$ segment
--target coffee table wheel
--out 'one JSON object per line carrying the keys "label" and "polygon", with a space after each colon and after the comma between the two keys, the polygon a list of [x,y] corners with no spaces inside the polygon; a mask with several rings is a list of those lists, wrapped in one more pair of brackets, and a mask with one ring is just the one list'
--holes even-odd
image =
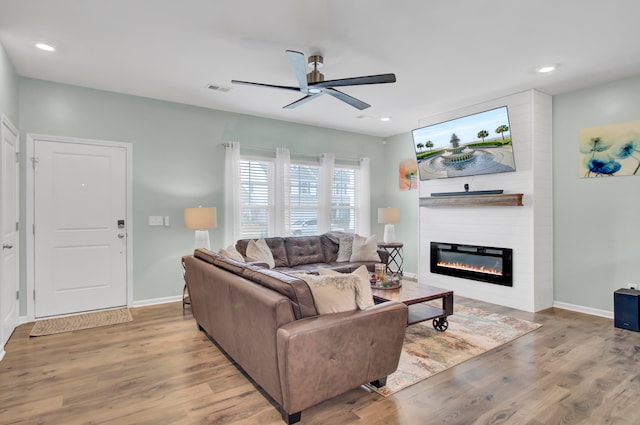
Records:
{"label": "coffee table wheel", "polygon": [[448,320],[443,317],[439,317],[441,318],[437,318],[433,319],[433,326],[437,331],[442,332],[446,331],[448,328]]}

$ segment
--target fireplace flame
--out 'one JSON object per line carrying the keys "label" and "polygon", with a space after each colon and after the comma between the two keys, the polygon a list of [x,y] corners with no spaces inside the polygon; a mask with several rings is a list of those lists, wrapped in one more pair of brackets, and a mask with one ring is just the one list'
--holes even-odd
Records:
{"label": "fireplace flame", "polygon": [[502,276],[502,271],[482,266],[474,266],[458,262],[450,262],[438,261],[436,266],[447,268],[456,269],[475,272],[489,274],[498,276]]}

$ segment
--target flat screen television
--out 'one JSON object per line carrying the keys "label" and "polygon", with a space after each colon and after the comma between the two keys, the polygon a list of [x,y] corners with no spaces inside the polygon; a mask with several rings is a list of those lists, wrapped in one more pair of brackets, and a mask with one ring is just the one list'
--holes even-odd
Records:
{"label": "flat screen television", "polygon": [[515,163],[512,146],[511,129],[508,114],[507,105],[493,109],[416,129],[412,131],[420,181],[426,180],[509,172],[515,171]]}

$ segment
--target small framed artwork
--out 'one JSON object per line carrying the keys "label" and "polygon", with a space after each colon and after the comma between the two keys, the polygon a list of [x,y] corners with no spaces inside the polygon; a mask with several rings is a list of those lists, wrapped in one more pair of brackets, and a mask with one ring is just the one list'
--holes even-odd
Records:
{"label": "small framed artwork", "polygon": [[581,178],[640,175],[640,120],[595,127],[580,129],[580,157],[579,172]]}
{"label": "small framed artwork", "polygon": [[418,172],[417,167],[417,160],[414,158],[410,158],[400,161],[399,166],[399,190],[408,190],[417,189]]}

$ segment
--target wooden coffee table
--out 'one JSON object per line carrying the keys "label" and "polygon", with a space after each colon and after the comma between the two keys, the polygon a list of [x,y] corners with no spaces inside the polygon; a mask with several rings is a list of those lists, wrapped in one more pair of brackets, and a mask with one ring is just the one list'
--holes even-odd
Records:
{"label": "wooden coffee table", "polygon": [[[408,320],[407,325],[413,324],[433,319],[433,325],[435,329],[441,332],[445,331],[448,327],[448,321],[447,317],[453,314],[453,291],[448,290],[404,279],[400,288],[394,289],[384,289],[372,288],[372,293],[374,298],[374,302],[379,303],[387,301],[399,301],[408,306]],[[431,305],[423,304],[427,301],[436,300],[442,299],[442,308]]]}

